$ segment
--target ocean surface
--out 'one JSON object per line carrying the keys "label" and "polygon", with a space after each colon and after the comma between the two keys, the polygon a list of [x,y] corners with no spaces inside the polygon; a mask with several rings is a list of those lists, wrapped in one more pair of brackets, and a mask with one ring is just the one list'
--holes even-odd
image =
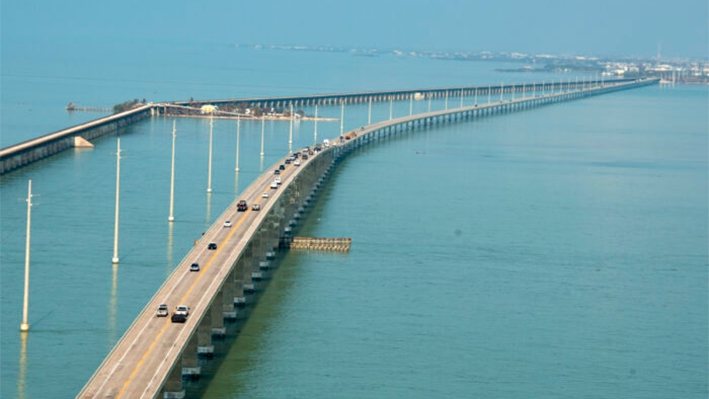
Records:
{"label": "ocean surface", "polygon": [[[363,149],[339,165],[303,227],[301,235],[353,238],[353,248],[348,255],[291,251],[281,256],[280,266],[238,338],[227,344],[199,383],[189,384],[189,395],[202,398],[393,397],[706,398],[709,357],[708,259],[709,97],[706,87],[679,86],[669,89],[649,87],[408,133]],[[206,194],[209,123],[202,119],[177,119],[176,223],[168,225],[171,119],[153,118],[122,132],[120,265],[112,266],[116,136],[99,139],[92,150],[69,151],[0,177],[0,396],[4,398],[74,397],[138,313],[199,236],[249,183],[288,151],[288,122],[266,121],[266,156],[259,158],[261,122],[242,122],[240,172],[235,174],[236,122],[215,120],[213,194]],[[506,64],[490,62],[461,62],[393,57],[356,57],[346,53],[293,52],[240,49],[228,45],[132,47],[116,42],[112,52],[68,46],[62,50],[14,48],[3,43],[1,147],[98,117],[98,114],[64,112],[66,103],[108,107],[131,98],[162,100],[331,92],[569,79],[568,75],[504,74],[493,72]],[[20,334],[28,178],[33,184],[30,332],[26,340]],[[345,130],[366,124],[366,104],[346,107]],[[313,143],[313,122],[295,124],[293,149]],[[318,138],[338,136],[339,122],[318,123]],[[388,118],[389,104],[374,104],[373,121]],[[340,107],[320,107],[321,116],[339,118]],[[395,116],[408,114],[409,102],[395,103]],[[415,102],[414,112],[426,111],[427,103]]]}

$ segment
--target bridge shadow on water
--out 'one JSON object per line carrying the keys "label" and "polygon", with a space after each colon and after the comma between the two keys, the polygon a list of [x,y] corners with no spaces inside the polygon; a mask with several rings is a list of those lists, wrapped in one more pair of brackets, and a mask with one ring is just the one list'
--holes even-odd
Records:
{"label": "bridge shadow on water", "polygon": [[[212,357],[199,357],[199,364],[201,371],[200,379],[183,379],[183,385],[187,398],[202,398],[208,389],[213,389],[212,385],[217,374],[224,367],[236,374],[251,369],[251,365],[255,362],[254,357],[258,350],[258,337],[263,331],[268,329],[269,320],[275,315],[269,314],[268,310],[273,308],[280,297],[273,288],[269,289],[272,285],[279,285],[279,277],[282,273],[284,252],[280,251],[273,262],[273,266],[258,285],[254,293],[246,293],[246,305],[237,308],[238,319],[230,321],[224,319],[225,337],[212,337],[212,343],[214,347],[214,353]],[[243,390],[245,381],[230,381],[229,387],[224,387],[229,391],[235,393]],[[239,353],[235,354],[236,349]]]}

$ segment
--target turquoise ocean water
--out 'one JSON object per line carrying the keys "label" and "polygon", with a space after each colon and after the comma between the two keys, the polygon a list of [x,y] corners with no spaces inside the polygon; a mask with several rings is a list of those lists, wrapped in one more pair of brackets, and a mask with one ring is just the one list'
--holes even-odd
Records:
{"label": "turquoise ocean water", "polygon": [[[551,397],[706,398],[708,351],[708,99],[706,87],[679,86],[669,90],[651,87],[407,134],[364,149],[340,164],[302,230],[302,235],[352,237],[354,246],[348,255],[296,252],[285,254],[273,279],[235,343],[213,363],[221,365],[188,391],[203,398],[278,397]],[[94,149],[65,153],[0,178],[0,380],[0,396],[9,398],[74,397],[194,240],[257,175],[288,151],[286,122],[266,122],[266,156],[259,160],[260,122],[243,123],[241,173],[234,174],[235,122],[215,120],[214,193],[206,195],[208,126],[206,120],[178,119],[176,206],[177,223],[167,225],[171,120],[153,119],[136,125],[123,135],[120,266],[111,267],[116,137],[99,139]],[[3,146],[97,116],[64,113],[68,101],[104,107],[131,98],[161,99],[247,96],[568,79],[564,76],[495,74],[500,64],[439,61],[390,57],[357,57],[344,53],[300,53],[257,51],[220,46],[186,48],[181,65],[170,68],[171,47],[139,49],[143,57],[127,57],[119,44],[115,52],[93,59],[48,54],[13,57],[20,49],[3,49],[1,142]],[[20,338],[26,207],[23,201],[30,177],[36,194],[33,221],[30,332],[27,341]],[[351,105],[346,110],[345,129],[366,124],[366,105]],[[313,124],[296,124],[294,148],[312,143]],[[339,122],[319,123],[319,138],[338,135]],[[373,120],[388,118],[388,103],[374,107]],[[319,110],[324,116],[339,117],[339,106]],[[67,59],[51,69],[42,57]],[[394,114],[407,115],[409,103],[398,103]],[[415,112],[427,107],[418,101]]]}

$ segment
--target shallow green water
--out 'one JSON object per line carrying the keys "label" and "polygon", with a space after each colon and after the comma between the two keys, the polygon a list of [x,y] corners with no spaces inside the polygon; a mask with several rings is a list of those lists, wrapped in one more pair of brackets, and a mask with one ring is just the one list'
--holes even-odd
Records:
{"label": "shallow green water", "polygon": [[[285,256],[271,284],[216,374],[191,389],[208,398],[255,397],[421,397],[425,396],[540,397],[707,397],[707,89],[680,87],[670,91],[647,88],[408,134],[366,149],[346,160],[332,177],[302,234],[353,237],[354,245],[350,255],[291,253]],[[153,119],[122,132],[122,194],[119,267],[111,267],[116,137],[97,140],[95,149],[65,153],[0,178],[1,397],[72,397],[77,393],[134,318],[199,235],[254,178],[287,151],[287,122],[266,123],[266,157],[259,159],[261,123],[242,124],[241,173],[235,177],[235,122],[215,120],[214,193],[206,195],[208,126],[205,120],[178,119],[176,206],[177,221],[172,229],[167,226],[171,120]],[[253,86],[183,83],[190,68],[171,70],[176,82],[78,81],[76,90],[111,102],[144,85],[167,97],[229,96],[233,93],[280,94],[299,92],[298,75],[313,92],[500,82],[500,76],[489,72],[495,65],[385,59],[353,60],[322,54],[315,72],[276,72],[258,67],[239,69],[238,77],[255,76]],[[16,76],[3,80],[3,143],[22,140],[27,132],[45,133],[68,123],[53,111],[67,88],[39,72],[41,82]],[[21,313],[25,228],[27,179],[33,179],[34,207],[29,340],[23,344],[18,331]],[[23,108],[9,96],[28,86],[34,99],[48,86],[47,102],[6,117],[7,105]],[[345,129],[366,124],[366,104],[347,106]],[[295,147],[313,143],[313,124],[301,123],[294,128]],[[282,53],[247,56],[256,65],[284,65]],[[339,135],[339,122],[318,124],[319,138]],[[388,118],[388,103],[374,107],[373,120]],[[320,108],[321,116],[339,117],[339,107]],[[298,55],[290,65],[307,66],[312,59]],[[407,115],[409,103],[398,103],[394,115]],[[228,70],[202,82],[229,80]],[[5,74],[18,66],[11,62],[3,64]],[[426,103],[417,102],[414,111],[425,111]]]}
{"label": "shallow green water", "polygon": [[650,88],[408,134],[361,151],[341,165],[307,223],[305,235],[353,238],[350,255],[289,252],[262,301],[206,390],[203,398],[346,397],[570,397],[705,398],[707,391],[707,168],[706,89],[685,88],[671,92]]}

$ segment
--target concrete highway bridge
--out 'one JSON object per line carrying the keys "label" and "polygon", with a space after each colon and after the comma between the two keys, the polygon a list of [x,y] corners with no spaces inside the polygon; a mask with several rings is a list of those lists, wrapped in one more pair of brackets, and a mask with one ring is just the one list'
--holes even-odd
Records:
{"label": "concrete highway bridge", "polygon": [[343,93],[305,95],[232,99],[221,99],[171,102],[171,104],[185,106],[197,104],[207,104],[219,106],[244,104],[248,106],[254,106],[282,108],[291,106],[295,107],[321,105],[398,101],[414,99],[448,98],[453,102],[465,97],[472,98],[476,96],[485,97],[489,95],[499,95],[503,93],[532,93],[550,91],[576,90],[600,85],[633,82],[635,79],[616,79],[607,81],[577,80],[570,80],[564,81],[520,84],[473,86],[455,86],[440,88],[429,88]]}
{"label": "concrete highway bridge", "polygon": [[81,143],[128,128],[133,124],[156,115],[167,115],[179,107],[191,107],[197,109],[200,105],[233,106],[241,105],[279,108],[356,103],[389,102],[407,100],[429,100],[429,107],[432,99],[446,98],[446,108],[463,105],[466,100],[470,103],[481,103],[494,101],[497,96],[519,93],[522,97],[535,96],[539,93],[552,93],[586,89],[599,86],[612,86],[617,84],[635,82],[631,79],[619,79],[604,81],[574,80],[521,84],[474,86],[459,86],[443,88],[432,88],[344,93],[316,94],[297,96],[182,101],[146,104],[133,109],[68,128],[4,148],[0,149],[0,175],[10,172],[68,149],[75,148]]}
{"label": "concrete highway bridge", "polygon": [[[254,294],[264,289],[275,265],[273,261],[281,240],[289,238],[314,201],[318,192],[339,160],[367,144],[405,132],[460,121],[473,121],[480,118],[658,83],[657,79],[619,82],[576,89],[566,92],[425,113],[380,122],[348,132],[347,137],[330,138],[330,147],[324,147],[297,166],[282,159],[250,185],[221,215],[176,268],[134,321],[79,394],[77,398],[180,398],[185,396],[183,380],[200,376],[199,356],[212,356],[214,349],[213,340],[225,334],[225,324],[244,316],[243,307],[256,298]],[[170,310],[181,303],[191,309],[185,323],[172,323],[169,317],[156,317],[156,310],[160,304],[168,304]],[[279,173],[283,183],[271,189],[274,178],[273,170],[282,164],[286,168]],[[245,200],[249,205],[247,211],[239,212],[237,206],[238,200]],[[192,262],[201,265],[198,272],[189,271]],[[232,221],[232,227],[223,227],[226,220]],[[252,210],[253,203],[261,206],[259,211]],[[208,249],[209,243],[216,243],[216,249]]]}

